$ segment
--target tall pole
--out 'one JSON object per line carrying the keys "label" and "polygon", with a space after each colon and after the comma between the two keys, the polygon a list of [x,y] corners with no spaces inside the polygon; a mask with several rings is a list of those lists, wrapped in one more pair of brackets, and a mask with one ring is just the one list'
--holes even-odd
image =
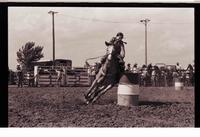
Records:
{"label": "tall pole", "polygon": [[144,19],[139,21],[142,22],[145,26],[145,64],[147,67],[147,25],[150,20],[151,19]]}
{"label": "tall pole", "polygon": [[54,14],[59,13],[54,11],[50,11],[47,13],[52,14],[52,30],[53,44],[53,66],[55,66],[55,35],[54,22]]}

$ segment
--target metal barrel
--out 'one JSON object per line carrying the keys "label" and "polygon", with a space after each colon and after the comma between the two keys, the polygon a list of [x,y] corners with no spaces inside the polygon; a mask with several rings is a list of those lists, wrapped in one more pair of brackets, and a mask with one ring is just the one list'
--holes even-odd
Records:
{"label": "metal barrel", "polygon": [[139,102],[139,91],[138,76],[137,74],[129,73],[125,73],[121,78],[118,86],[117,93],[118,97],[117,98],[117,104],[121,106],[138,106]]}

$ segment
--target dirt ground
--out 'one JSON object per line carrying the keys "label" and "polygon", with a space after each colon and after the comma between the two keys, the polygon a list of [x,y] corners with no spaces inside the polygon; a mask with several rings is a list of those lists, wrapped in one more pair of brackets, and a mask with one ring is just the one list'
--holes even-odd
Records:
{"label": "dirt ground", "polygon": [[9,87],[8,92],[9,90],[9,127],[194,127],[194,87],[186,88],[182,91],[175,91],[173,87],[155,88],[140,88],[140,99],[139,106],[126,107],[117,105],[117,89],[116,87],[109,91],[104,95],[93,105],[85,105],[83,97],[83,93],[87,90],[88,87],[60,87],[62,88],[51,87],[31,88],[25,87],[23,88]]}

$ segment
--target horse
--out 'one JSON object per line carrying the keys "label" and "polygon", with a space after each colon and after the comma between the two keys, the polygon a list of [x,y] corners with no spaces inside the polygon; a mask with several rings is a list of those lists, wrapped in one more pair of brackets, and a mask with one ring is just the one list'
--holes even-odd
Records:
{"label": "horse", "polygon": [[108,53],[106,58],[105,63],[102,64],[97,74],[95,79],[89,89],[88,89],[86,94],[84,94],[86,100],[86,104],[93,103],[102,95],[105,93],[114,86],[114,85],[118,83],[121,76],[124,70],[125,69],[120,67],[122,66],[119,64],[119,61],[115,53],[115,49],[113,45],[110,45],[108,48]]}

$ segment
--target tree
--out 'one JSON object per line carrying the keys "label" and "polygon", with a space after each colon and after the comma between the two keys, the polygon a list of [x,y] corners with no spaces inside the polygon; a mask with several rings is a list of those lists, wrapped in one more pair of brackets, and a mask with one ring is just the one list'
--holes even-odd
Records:
{"label": "tree", "polygon": [[35,43],[33,42],[28,42],[23,46],[22,47],[18,52],[17,50],[17,61],[21,66],[22,64],[22,68],[28,71],[31,70],[33,70],[33,61],[37,61],[41,59],[43,56],[44,58],[43,52],[42,54],[43,47],[41,46],[35,46]]}

